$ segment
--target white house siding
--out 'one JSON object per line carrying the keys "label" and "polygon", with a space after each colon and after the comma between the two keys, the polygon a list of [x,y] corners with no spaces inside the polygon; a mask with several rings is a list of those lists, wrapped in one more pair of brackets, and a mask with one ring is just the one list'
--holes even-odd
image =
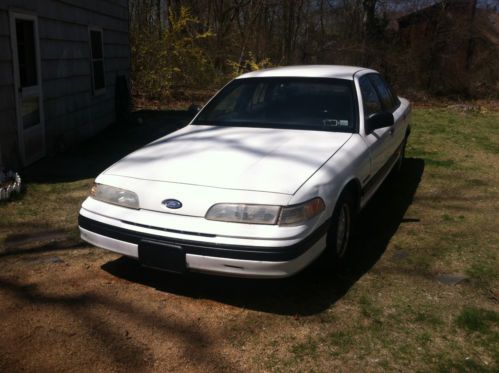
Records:
{"label": "white house siding", "polygon": [[[19,159],[14,153],[17,147],[17,125],[15,115],[13,72],[10,48],[9,10],[24,11],[37,15],[39,36],[47,152],[49,154],[89,137],[105,127],[115,120],[115,82],[118,75],[129,76],[130,66],[130,55],[128,25],[128,0],[1,0],[0,6],[0,147],[3,152],[4,164],[9,160],[12,164],[14,158]],[[89,26],[103,29],[103,46],[105,81],[106,86],[104,94],[94,96],[92,91],[91,58],[89,36]]]}

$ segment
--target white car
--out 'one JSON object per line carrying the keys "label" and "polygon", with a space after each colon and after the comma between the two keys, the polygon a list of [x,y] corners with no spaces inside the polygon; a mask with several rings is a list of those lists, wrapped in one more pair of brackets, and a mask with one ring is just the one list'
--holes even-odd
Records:
{"label": "white car", "polygon": [[97,177],[90,196],[85,200],[80,211],[79,224],[82,239],[92,244],[139,260],[142,265],[173,272],[198,271],[232,276],[277,278],[293,275],[307,266],[326,250],[328,260],[341,261],[347,250],[354,216],[363,208],[392,169],[400,167],[410,129],[410,102],[396,95],[376,71],[358,67],[321,65],[284,67],[247,73],[233,80],[214,96],[186,127],[157,140],[130,154],[110,167]]}

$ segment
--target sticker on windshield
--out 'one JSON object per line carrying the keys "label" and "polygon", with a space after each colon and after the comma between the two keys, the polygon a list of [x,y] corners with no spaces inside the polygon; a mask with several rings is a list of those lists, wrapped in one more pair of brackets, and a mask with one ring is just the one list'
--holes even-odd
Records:
{"label": "sticker on windshield", "polygon": [[339,120],[339,125],[342,126],[347,126],[349,125],[349,121],[347,120]]}
{"label": "sticker on windshield", "polygon": [[324,119],[323,121],[323,125],[326,127],[334,127],[338,125],[338,121],[334,119]]}

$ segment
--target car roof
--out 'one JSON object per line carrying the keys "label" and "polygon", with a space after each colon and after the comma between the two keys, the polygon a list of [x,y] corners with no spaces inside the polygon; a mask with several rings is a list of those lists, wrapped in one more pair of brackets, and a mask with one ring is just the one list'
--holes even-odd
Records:
{"label": "car roof", "polygon": [[361,67],[336,65],[303,65],[299,66],[289,66],[265,69],[249,72],[237,77],[237,79],[248,78],[277,77],[305,77],[328,78],[335,78],[340,79],[353,80],[355,74],[361,71],[364,73],[377,73],[377,71]]}

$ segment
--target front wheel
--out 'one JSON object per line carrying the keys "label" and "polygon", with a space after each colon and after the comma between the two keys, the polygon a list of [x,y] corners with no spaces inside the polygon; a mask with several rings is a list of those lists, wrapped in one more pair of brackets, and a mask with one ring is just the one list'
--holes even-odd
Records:
{"label": "front wheel", "polygon": [[330,258],[336,262],[343,260],[346,256],[348,252],[353,224],[355,211],[354,206],[354,199],[350,192],[342,195],[336,205],[331,221],[329,230],[327,236],[327,251]]}

